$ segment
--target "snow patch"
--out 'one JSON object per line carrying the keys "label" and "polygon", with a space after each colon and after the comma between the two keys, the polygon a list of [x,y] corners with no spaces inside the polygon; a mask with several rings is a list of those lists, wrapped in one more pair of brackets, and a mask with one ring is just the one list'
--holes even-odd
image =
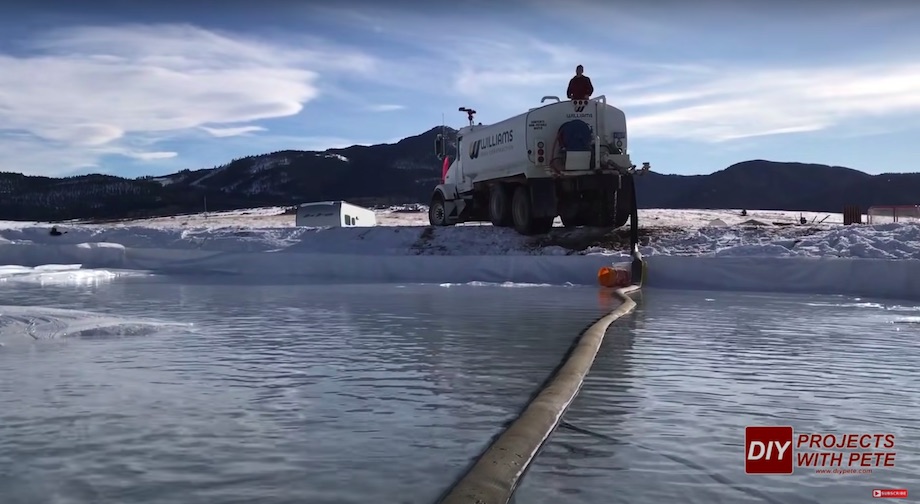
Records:
{"label": "snow patch", "polygon": [[342,155],[334,153],[319,153],[316,155],[331,159],[337,159],[343,162],[349,162],[348,158]]}
{"label": "snow patch", "polygon": [[[566,229],[557,226],[548,236],[524,237],[510,229],[478,224],[440,228],[426,227],[427,216],[422,207],[394,207],[377,210],[379,226],[370,228],[298,228],[284,206],[133,221],[106,225],[57,225],[63,236],[49,236],[49,224],[0,222],[0,263],[15,268],[62,265],[165,273],[212,273],[297,278],[302,281],[463,283],[595,285],[597,268],[627,259],[628,228],[613,232],[588,228]],[[649,259],[650,287],[762,290],[866,295],[912,299],[920,297],[920,225],[904,223],[856,226],[797,224],[799,213],[747,211],[747,216],[724,211],[641,210],[640,251]],[[790,225],[749,226],[744,220],[767,218]],[[711,227],[714,218],[725,223]]]}
{"label": "snow patch", "polygon": [[247,173],[255,174],[281,166],[287,166],[291,164],[291,160],[288,156],[278,157],[266,156],[255,160],[249,168]]}
{"label": "snow patch", "polygon": [[209,171],[203,176],[192,182],[191,181],[191,185],[200,186],[204,181],[221,173],[226,170],[226,166],[221,167],[214,168]]}

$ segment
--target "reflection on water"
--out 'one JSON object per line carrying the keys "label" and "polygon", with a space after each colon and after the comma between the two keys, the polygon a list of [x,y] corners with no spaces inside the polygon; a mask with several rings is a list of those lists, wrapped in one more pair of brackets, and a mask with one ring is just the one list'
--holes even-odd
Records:
{"label": "reflection on water", "polygon": [[[762,503],[869,502],[872,488],[909,488],[920,465],[918,454],[920,382],[913,375],[920,363],[917,341],[920,332],[910,318],[916,307],[823,296],[783,296],[729,293],[654,291],[645,292],[636,313],[612,327],[583,389],[545,450],[541,453],[516,496],[517,503],[758,502]],[[820,475],[801,468],[792,476],[761,476],[744,474],[744,425],[790,424],[801,432],[894,432],[897,436],[897,467],[877,469],[872,475]]]}
{"label": "reflection on water", "polygon": [[[64,503],[349,503],[385,502],[428,503],[441,493],[524,403],[586,323],[602,314],[595,289],[408,286],[244,286],[207,279],[119,278],[106,283],[0,283],[0,300],[65,329],[44,339],[0,347],[0,493],[3,504]],[[144,333],[74,333],[66,328],[90,327],[96,319],[114,321],[137,319],[175,324]],[[4,336],[13,339],[22,326],[13,320]]]}

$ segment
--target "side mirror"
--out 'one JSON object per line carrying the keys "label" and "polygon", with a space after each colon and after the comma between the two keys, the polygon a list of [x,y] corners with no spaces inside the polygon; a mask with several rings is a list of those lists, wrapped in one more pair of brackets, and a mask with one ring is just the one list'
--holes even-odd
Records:
{"label": "side mirror", "polygon": [[439,160],[443,158],[444,154],[444,139],[442,134],[438,134],[436,138],[435,145],[435,154]]}

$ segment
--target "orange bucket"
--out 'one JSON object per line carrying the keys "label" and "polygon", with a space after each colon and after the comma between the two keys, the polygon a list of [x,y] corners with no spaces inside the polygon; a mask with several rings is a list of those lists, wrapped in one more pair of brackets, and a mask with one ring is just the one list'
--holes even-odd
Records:
{"label": "orange bucket", "polygon": [[603,266],[598,270],[598,282],[601,286],[611,288],[620,288],[630,286],[631,278],[630,272],[627,268],[614,266],[614,267]]}

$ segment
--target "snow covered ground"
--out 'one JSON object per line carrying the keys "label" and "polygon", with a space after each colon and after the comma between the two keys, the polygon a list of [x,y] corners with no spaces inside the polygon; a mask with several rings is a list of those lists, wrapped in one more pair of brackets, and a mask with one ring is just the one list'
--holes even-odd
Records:
{"label": "snow covered ground", "polygon": [[[518,282],[552,284],[595,284],[597,268],[624,259],[628,243],[628,228],[611,232],[592,228],[564,229],[560,224],[546,237],[522,237],[513,231],[479,223],[445,228],[428,228],[426,208],[416,211],[394,208],[378,211],[378,227],[315,229],[294,227],[294,217],[281,208],[262,208],[100,224],[80,223],[58,224],[62,236],[49,235],[50,224],[0,221],[0,265],[27,267],[59,265],[166,273],[211,273],[242,274],[312,281],[373,282]],[[745,216],[738,210],[688,210],[640,209],[641,252],[649,258],[649,286],[810,292],[910,298],[920,298],[920,224],[895,224],[843,226],[841,214],[748,210]],[[22,274],[0,272],[0,279]]]}
{"label": "snow covered ground", "polygon": [[[778,222],[788,224],[796,224],[803,215],[809,223],[842,224],[842,214],[830,213],[748,210],[746,216],[742,216],[740,210],[690,210],[646,209],[640,211],[640,222],[643,227],[691,227],[695,228],[707,226],[715,219],[722,219],[726,224],[734,225],[753,220],[768,223]],[[228,226],[251,228],[282,227],[293,227],[295,220],[293,215],[285,215],[285,207],[266,207],[222,212],[202,213],[147,219],[119,221],[118,225],[164,228],[184,227],[209,228]],[[428,226],[427,207],[419,206],[397,206],[377,211],[378,224],[382,226]],[[486,223],[467,223],[462,226],[490,226]],[[3,223],[4,228],[7,224],[14,225],[32,225],[32,223]],[[561,222],[557,219],[556,226],[561,226]]]}

